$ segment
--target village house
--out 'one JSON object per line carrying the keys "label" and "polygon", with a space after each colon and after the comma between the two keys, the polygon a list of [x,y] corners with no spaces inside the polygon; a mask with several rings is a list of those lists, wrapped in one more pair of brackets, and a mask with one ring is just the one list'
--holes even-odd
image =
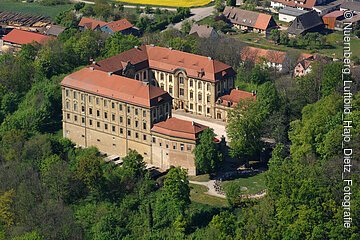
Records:
{"label": "village house", "polygon": [[189,175],[196,175],[196,170],[193,151],[197,143],[200,133],[208,127],[194,122],[186,121],[171,117],[172,105],[172,97],[160,87],[151,85],[147,82],[143,82],[133,79],[94,69],[94,67],[87,67],[65,77],[61,83],[62,89],[63,123],[63,136],[70,139],[80,147],[96,146],[101,152],[122,157],[126,156],[131,148],[141,154],[147,163],[165,170],[173,166],[178,166],[188,169]]}
{"label": "village house", "polygon": [[318,16],[322,16],[326,14],[340,9],[340,5],[346,0],[337,0],[335,1],[331,1],[325,4],[314,6],[313,9],[314,10],[320,15]]}
{"label": "village house", "polygon": [[295,37],[301,35],[305,35],[306,33],[313,32],[319,32],[323,30],[324,26],[324,25],[321,18],[317,13],[316,11],[310,11],[308,12],[303,14],[295,18],[294,20],[288,28],[287,31],[290,37]]}
{"label": "village house", "polygon": [[241,54],[241,59],[243,63],[247,61],[251,62],[255,64],[262,64],[266,67],[270,68],[280,73],[287,73],[293,71],[293,66],[297,63],[305,59],[310,59],[314,56],[306,53],[294,54],[294,55],[288,52],[266,49],[251,47],[247,46],[242,49]]}
{"label": "village house", "polygon": [[16,52],[20,50],[22,45],[34,43],[43,44],[52,39],[51,37],[38,33],[20,30],[18,29],[14,29],[11,31],[2,38],[0,42],[0,48],[2,52]]}
{"label": "village house", "polygon": [[41,33],[49,36],[59,37],[58,36],[67,29],[65,28],[67,27],[64,27],[57,25],[50,25],[38,31]]}
{"label": "village house", "polygon": [[223,14],[230,23],[237,29],[260,33],[265,35],[269,34],[272,29],[279,28],[275,21],[271,15],[255,12],[227,6],[224,10]]}
{"label": "village house", "polygon": [[296,8],[303,10],[312,10],[314,6],[319,5],[325,4],[328,1],[326,0],[271,0],[271,7],[276,9],[277,8],[284,8],[285,6],[289,7]]}
{"label": "village house", "polygon": [[360,2],[356,1],[346,1],[340,5],[340,10],[342,11],[346,11],[348,10],[354,12],[352,13],[360,14]]}
{"label": "village house", "polygon": [[307,13],[307,11],[295,8],[285,6],[285,7],[279,10],[279,20],[285,22],[290,22],[294,20],[295,20],[295,18],[305,13]]}
{"label": "village house", "polygon": [[295,66],[294,71],[294,77],[301,77],[306,75],[311,72],[312,68],[312,64],[315,62],[319,62],[324,65],[325,65],[333,61],[331,58],[325,56],[315,55],[314,56],[302,60]]}
{"label": "village house", "polygon": [[219,37],[218,33],[214,30],[214,28],[207,25],[199,25],[194,23],[192,26],[191,31],[190,29],[189,35],[198,36],[196,37],[203,38],[208,38],[215,39]]}
{"label": "village house", "polygon": [[152,45],[143,45],[98,62],[94,62],[91,66],[98,70],[132,78],[140,81],[147,82],[151,85],[157,86],[166,91],[173,97],[173,108],[185,111],[193,114],[200,115],[211,118],[217,118],[215,108],[216,100],[220,97],[229,93],[234,87],[235,71],[230,66],[211,58],[180,51],[169,48],[159,47]]}
{"label": "village house", "polygon": [[137,28],[131,23],[126,19],[122,19],[108,23],[106,22],[90,18],[82,17],[82,18],[79,23],[78,26],[80,30],[88,29],[100,31],[110,34],[113,34],[119,32],[123,34],[128,34],[139,35],[139,29]]}

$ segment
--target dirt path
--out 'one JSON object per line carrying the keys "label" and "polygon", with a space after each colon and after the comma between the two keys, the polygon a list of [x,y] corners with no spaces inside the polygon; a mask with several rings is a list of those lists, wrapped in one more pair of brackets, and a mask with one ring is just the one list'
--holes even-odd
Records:
{"label": "dirt path", "polygon": [[208,192],[207,190],[206,194],[222,198],[226,199],[226,196],[218,193],[215,189],[214,186],[215,180],[211,180],[207,182],[190,181],[189,182],[193,184],[202,185],[207,187],[208,188]]}

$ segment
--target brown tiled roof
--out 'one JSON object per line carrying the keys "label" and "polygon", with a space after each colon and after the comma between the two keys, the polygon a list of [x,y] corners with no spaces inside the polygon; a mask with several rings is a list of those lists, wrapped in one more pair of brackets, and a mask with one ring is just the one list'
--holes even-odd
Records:
{"label": "brown tiled roof", "polygon": [[166,101],[171,101],[171,96],[161,88],[146,84],[140,81],[112,74],[111,75],[105,72],[89,68],[84,68],[65,77],[61,83],[61,85],[83,91],[110,98],[130,103],[135,105],[147,107],[155,106],[159,103]]}
{"label": "brown tiled roof", "polygon": [[250,92],[248,92],[241,90],[234,89],[232,90],[231,90],[230,94],[222,96],[219,98],[221,101],[221,105],[227,106],[234,107],[242,100],[250,99],[251,100],[256,100],[256,95]]}
{"label": "brown tiled roof", "polygon": [[128,20],[124,18],[125,19],[122,19],[117,21],[111,22],[105,25],[108,26],[113,32],[117,32],[125,30],[133,27],[133,23],[132,25]]}
{"label": "brown tiled roof", "polygon": [[241,52],[241,60],[244,61],[249,61],[253,62],[258,63],[262,62],[264,59],[272,63],[276,63],[281,64],[285,61],[287,53],[285,52],[273,50],[251,47],[244,47]]}
{"label": "brown tiled roof", "polygon": [[199,132],[200,133],[208,127],[195,122],[192,122],[172,117],[158,123],[154,124],[154,125],[151,130],[151,131],[169,136],[181,138],[184,138],[192,140],[196,140],[198,136]]}
{"label": "brown tiled roof", "polygon": [[[143,45],[143,46],[129,50],[107,59],[105,59],[93,65],[95,69],[105,71],[118,72],[124,68],[123,63],[129,62],[139,69],[147,67],[172,73],[179,69],[183,69],[189,77],[200,78],[204,80],[214,82],[228,75],[232,77],[235,73],[231,66],[210,58],[167,48],[148,45]],[[205,73],[199,76],[201,72]]]}
{"label": "brown tiled roof", "polygon": [[255,12],[227,6],[224,10],[223,14],[231,23],[249,27],[253,27],[257,29],[266,30],[268,27],[272,19],[271,15]]}
{"label": "brown tiled roof", "polygon": [[344,12],[339,10],[335,10],[337,11],[334,11],[324,15],[323,18],[335,18],[335,19],[339,17],[343,16]]}
{"label": "brown tiled roof", "polygon": [[13,29],[13,30],[2,38],[3,41],[8,42],[9,42],[21,45],[25,44],[29,44],[33,42],[37,42],[38,43],[43,44],[51,39],[51,37],[37,33],[33,32],[25,31],[17,29]]}
{"label": "brown tiled roof", "polygon": [[192,26],[191,31],[190,29],[189,35],[196,35],[201,38],[207,38],[211,37],[212,32],[215,31],[214,28],[207,25],[199,25],[194,23]]}
{"label": "brown tiled roof", "polygon": [[82,17],[78,25],[78,26],[94,30],[97,26],[102,27],[104,26],[108,23],[100,20],[84,17]]}
{"label": "brown tiled roof", "polygon": [[316,4],[316,0],[295,0],[297,1],[302,2],[303,2],[303,4],[297,3],[293,0],[274,0],[272,1],[280,3],[286,6],[303,8],[308,9],[312,9]]}

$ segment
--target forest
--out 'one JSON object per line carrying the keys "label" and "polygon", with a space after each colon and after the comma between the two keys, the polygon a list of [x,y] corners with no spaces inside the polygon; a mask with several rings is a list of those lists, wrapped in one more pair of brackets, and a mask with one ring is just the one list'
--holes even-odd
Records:
{"label": "forest", "polygon": [[[209,40],[200,40],[175,31],[145,35],[141,38],[117,34],[110,36],[91,31],[81,32],[70,27],[56,39],[45,45],[25,45],[16,56],[4,54],[0,58],[0,239],[24,240],[61,239],[94,239],[98,240],[125,239],[282,239],[290,240],[317,239],[360,239],[360,194],[358,169],[360,140],[359,134],[360,112],[359,74],[355,71],[352,76],[353,90],[352,114],[348,116],[353,125],[351,147],[353,151],[352,184],[351,228],[343,228],[343,183],[341,176],[343,165],[341,142],[343,133],[342,110],[341,63],[336,62],[325,65],[315,64],[310,74],[296,79],[239,60],[242,44],[231,39]],[[266,174],[267,196],[259,200],[240,199],[236,194],[228,196],[228,207],[216,207],[191,201],[189,182],[186,171],[179,168],[172,168],[166,176],[156,179],[151,178],[141,155],[133,151],[125,158],[122,168],[105,162],[96,148],[78,149],[69,140],[62,138],[61,125],[61,99],[60,82],[64,76],[89,64],[91,59],[101,59],[122,52],[142,43],[163,46],[212,57],[233,66],[238,72],[236,82],[237,86],[243,89],[257,89],[257,102],[244,102],[230,112],[230,119],[227,129],[231,142],[231,155],[240,159],[252,156],[263,149],[262,137],[270,137],[276,140]]]}

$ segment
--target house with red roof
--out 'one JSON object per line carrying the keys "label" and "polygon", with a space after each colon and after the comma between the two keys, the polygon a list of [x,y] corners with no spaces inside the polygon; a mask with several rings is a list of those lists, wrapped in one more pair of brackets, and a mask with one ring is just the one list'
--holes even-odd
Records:
{"label": "house with red roof", "polygon": [[233,7],[228,7],[228,6],[224,8],[223,14],[228,21],[237,29],[260,33],[265,34],[269,34],[272,29],[279,28],[272,16],[267,14],[255,12]]}
{"label": "house with red roof", "polygon": [[266,49],[252,47],[247,46],[242,49],[240,58],[244,62],[248,61],[255,64],[264,64],[264,66],[274,69],[281,73],[293,72],[293,64],[301,61],[305,59],[311,59],[314,55],[303,53],[299,54],[299,56],[291,56],[289,53],[281,51]]}
{"label": "house with red roof", "polygon": [[113,34],[119,32],[123,34],[129,34],[138,35],[139,33],[139,29],[138,29],[131,23],[126,19],[121,19],[116,21],[110,22],[110,23],[94,19],[85,17],[82,17],[82,18],[78,25],[79,29],[83,30],[86,29],[96,30],[111,34]]}
{"label": "house with red roof", "polygon": [[289,7],[296,8],[303,10],[311,10],[315,7],[314,6],[326,4],[330,0],[271,0],[271,7],[276,9],[279,8]]}
{"label": "house with red roof", "polygon": [[22,45],[27,44],[37,43],[40,44],[44,44],[48,41],[52,39],[53,38],[39,33],[32,32],[16,29],[14,29],[11,31],[6,35],[2,38],[2,49],[8,49],[8,51],[16,51],[20,50]]}

